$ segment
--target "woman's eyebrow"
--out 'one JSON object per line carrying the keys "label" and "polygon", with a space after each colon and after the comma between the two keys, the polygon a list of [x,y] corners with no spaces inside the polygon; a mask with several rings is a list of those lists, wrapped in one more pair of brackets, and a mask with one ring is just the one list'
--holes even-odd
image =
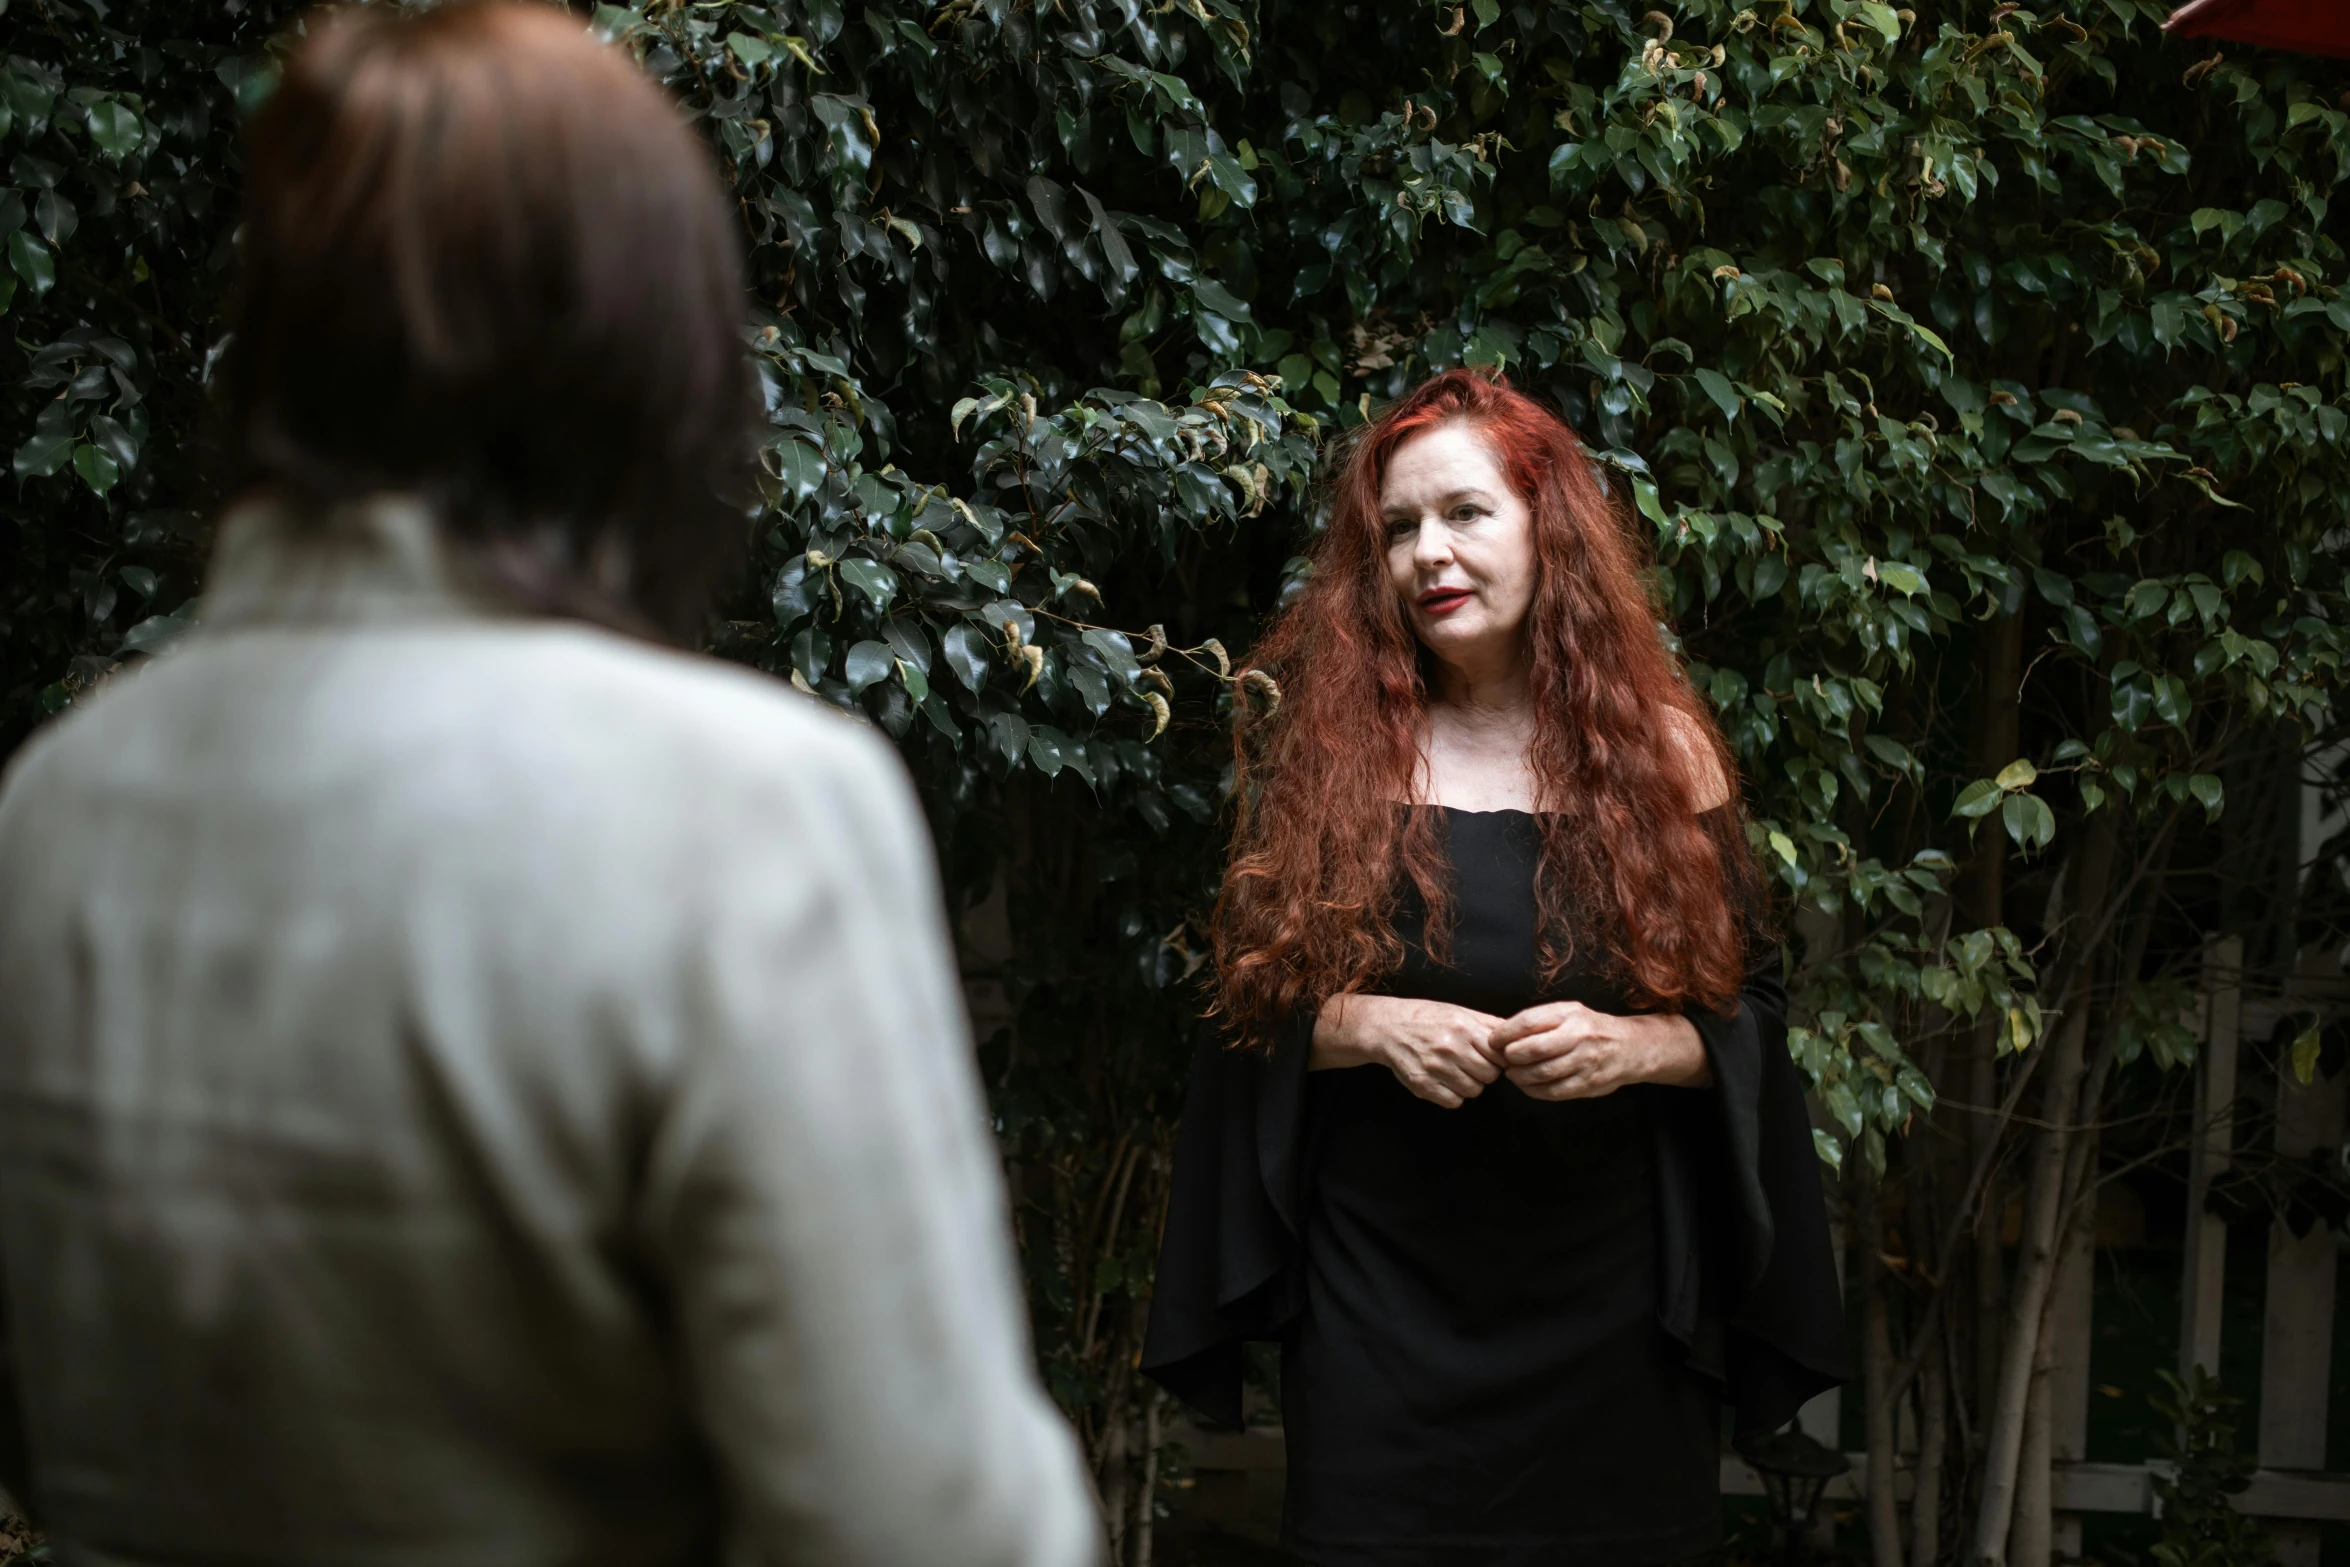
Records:
{"label": "woman's eyebrow", "polygon": [[[1492,494],[1479,487],[1471,486],[1447,492],[1438,498],[1439,509],[1444,509],[1464,500],[1476,500],[1489,506],[1495,504]],[[1397,504],[1382,506],[1382,515],[1391,518],[1411,515],[1412,508]]]}

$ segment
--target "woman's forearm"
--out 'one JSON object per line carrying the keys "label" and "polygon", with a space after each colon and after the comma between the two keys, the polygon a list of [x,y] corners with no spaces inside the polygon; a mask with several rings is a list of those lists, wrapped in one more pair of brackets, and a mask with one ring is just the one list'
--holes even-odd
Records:
{"label": "woman's forearm", "polygon": [[1649,1019],[1656,1032],[1653,1047],[1655,1054],[1648,1080],[1668,1086],[1695,1088],[1711,1088],[1714,1080],[1710,1061],[1702,1037],[1687,1017],[1676,1014],[1658,1014]]}
{"label": "woman's forearm", "polygon": [[1368,1031],[1362,1026],[1368,1009],[1364,996],[1340,994],[1324,1000],[1317,1014],[1307,1061],[1307,1071],[1339,1069],[1371,1064],[1381,1059],[1371,1047]]}

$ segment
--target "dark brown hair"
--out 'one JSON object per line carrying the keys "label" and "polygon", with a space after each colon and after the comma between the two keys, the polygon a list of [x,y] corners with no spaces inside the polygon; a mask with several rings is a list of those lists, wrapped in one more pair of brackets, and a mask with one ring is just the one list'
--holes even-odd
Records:
{"label": "dark brown hair", "polygon": [[1755,895],[1732,785],[1730,810],[1700,812],[1704,775],[1737,776],[1715,722],[1661,637],[1658,613],[1642,583],[1645,547],[1602,490],[1580,441],[1554,412],[1497,377],[1457,369],[1427,380],[1365,428],[1348,453],[1304,591],[1273,625],[1251,661],[1276,673],[1283,697],[1270,721],[1235,744],[1240,817],[1215,921],[1217,1004],[1236,1043],[1264,1040],[1300,1005],[1362,988],[1405,957],[1393,924],[1400,875],[1426,902],[1430,954],[1443,958],[1454,910],[1434,814],[1397,809],[1411,795],[1428,695],[1429,666],[1388,575],[1380,493],[1391,456],[1411,437],[1445,423],[1462,422],[1481,434],[1530,511],[1538,578],[1528,623],[1535,724],[1531,752],[1542,844],[1537,888],[1543,980],[1557,977],[1583,941],[1593,966],[1641,1009],[1728,1008],[1741,988],[1746,956],[1741,912]]}
{"label": "dark brown hair", "polygon": [[251,130],[249,180],[222,389],[237,482],[316,508],[386,489],[422,495],[478,574],[520,607],[675,635],[688,635],[747,541],[752,407],[738,238],[708,155],[672,103],[619,52],[595,43],[579,20],[550,5],[462,0],[418,15],[359,9],[318,12]]}

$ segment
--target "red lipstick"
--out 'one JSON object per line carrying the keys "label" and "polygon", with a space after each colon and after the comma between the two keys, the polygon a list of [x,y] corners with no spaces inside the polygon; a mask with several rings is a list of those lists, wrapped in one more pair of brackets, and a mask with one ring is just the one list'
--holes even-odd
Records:
{"label": "red lipstick", "polygon": [[1423,612],[1430,615],[1439,616],[1448,614],[1465,604],[1473,596],[1468,589],[1456,587],[1439,587],[1428,591],[1420,596],[1418,603]]}

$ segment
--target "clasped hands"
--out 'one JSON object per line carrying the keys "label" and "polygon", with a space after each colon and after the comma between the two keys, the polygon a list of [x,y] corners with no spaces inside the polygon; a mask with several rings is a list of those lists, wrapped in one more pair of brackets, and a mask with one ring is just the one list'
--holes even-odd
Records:
{"label": "clasped hands", "polygon": [[1711,1072],[1702,1041],[1691,1023],[1680,1014],[1615,1015],[1574,1002],[1542,1003],[1505,1019],[1440,1001],[1366,994],[1334,996],[1319,1009],[1308,1065],[1310,1070],[1384,1064],[1413,1095],[1445,1108],[1458,1107],[1504,1077],[1532,1099],[1552,1101],[1602,1097],[1632,1083],[1649,1082],[1688,1087],[1710,1086]]}

